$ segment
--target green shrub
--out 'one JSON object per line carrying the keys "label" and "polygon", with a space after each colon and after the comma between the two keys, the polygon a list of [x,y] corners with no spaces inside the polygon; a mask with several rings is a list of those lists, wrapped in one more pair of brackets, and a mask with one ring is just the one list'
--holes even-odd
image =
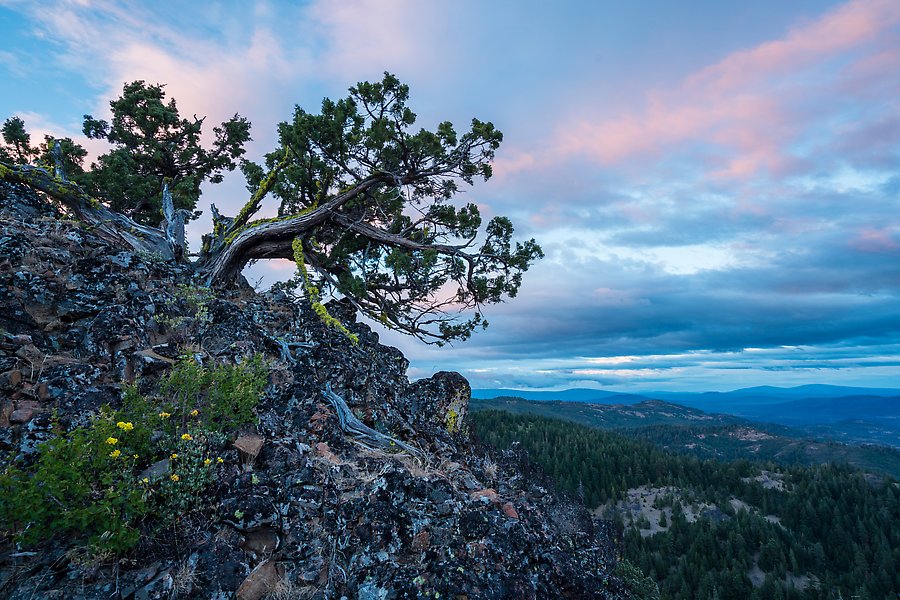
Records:
{"label": "green shrub", "polygon": [[146,513],[147,507],[143,493],[133,473],[141,455],[134,454],[127,440],[129,432],[123,431],[116,437],[112,436],[105,418],[101,415],[90,427],[79,427],[52,439],[40,447],[35,465],[26,470],[11,465],[0,477],[0,518],[11,523],[3,523],[3,529],[12,529],[12,522],[23,523],[20,539],[27,546],[58,533],[80,532],[88,536],[88,545],[115,552],[127,549],[137,541],[140,532],[133,526]]}
{"label": "green shrub", "polygon": [[[28,547],[59,534],[76,534],[85,538],[90,550],[100,553],[121,553],[137,543],[144,522],[162,526],[174,523],[181,514],[203,508],[203,491],[210,485],[223,460],[216,451],[225,445],[227,434],[255,420],[254,410],[267,382],[267,370],[260,355],[240,365],[206,368],[189,358],[181,360],[161,383],[159,397],[145,397],[133,386],[126,387],[120,411],[104,406],[89,424],[65,432],[55,420],[56,436],[39,447],[36,459],[31,465],[10,464],[0,476],[0,530],[16,533],[17,540]],[[149,475],[149,467],[167,464],[169,469],[154,468],[155,475]]]}
{"label": "green shrub", "polygon": [[162,383],[161,393],[169,398],[163,405],[173,419],[170,423],[186,426],[195,410],[202,429],[218,432],[233,430],[242,425],[255,422],[254,410],[267,381],[267,371],[261,356],[257,355],[238,366],[218,366],[211,368],[203,367],[191,358],[183,359]]}
{"label": "green shrub", "polygon": [[626,559],[621,559],[616,566],[616,573],[636,600],[660,600],[660,595],[659,587],[656,582],[645,574],[637,567]]}

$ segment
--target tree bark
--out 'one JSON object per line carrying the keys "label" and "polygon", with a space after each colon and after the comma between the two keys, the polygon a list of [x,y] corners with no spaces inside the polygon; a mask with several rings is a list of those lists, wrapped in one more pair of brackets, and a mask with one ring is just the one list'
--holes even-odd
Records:
{"label": "tree bark", "polygon": [[[231,286],[248,260],[264,258],[293,258],[292,244],[294,239],[315,228],[334,216],[338,208],[375,186],[391,180],[388,174],[378,174],[370,177],[318,207],[303,213],[278,219],[249,222],[249,216],[234,221],[227,227],[217,227],[199,264],[208,284],[212,286]],[[254,196],[253,202],[258,206],[258,199]]]}
{"label": "tree bark", "polygon": [[[239,219],[227,219],[214,210],[214,231],[205,240],[200,259],[194,265],[203,275],[208,285],[222,287],[233,285],[246,263],[252,259],[269,258],[293,258],[292,244],[294,239],[320,225],[333,216],[338,208],[375,186],[392,180],[390,174],[376,174],[366,179],[322,205],[302,214],[269,221],[249,222],[250,217],[259,209],[259,194],[255,194]],[[165,260],[181,261],[184,255],[184,214],[174,208],[170,194],[163,193],[164,220],[161,229],[142,225],[122,214],[109,210],[75,184],[51,175],[43,169],[28,165],[10,165],[0,162],[0,178],[15,183],[23,184],[48,195],[61,203],[79,219],[91,226],[98,235],[117,246],[160,255]]]}
{"label": "tree bark", "polygon": [[176,260],[181,260],[185,252],[185,210],[175,210],[173,198],[169,189],[168,182],[164,182],[162,193],[162,205],[165,228],[165,236],[174,253]]}

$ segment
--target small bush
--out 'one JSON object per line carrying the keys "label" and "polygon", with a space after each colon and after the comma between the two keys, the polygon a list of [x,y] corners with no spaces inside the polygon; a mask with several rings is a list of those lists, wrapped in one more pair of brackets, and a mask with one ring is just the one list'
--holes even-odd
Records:
{"label": "small bush", "polygon": [[223,461],[216,451],[224,446],[228,434],[255,420],[254,410],[267,382],[267,370],[259,355],[240,365],[204,368],[191,358],[182,359],[160,385],[160,397],[144,397],[133,385],[125,389],[121,410],[103,407],[90,424],[64,432],[56,421],[57,436],[39,447],[36,460],[30,465],[10,464],[0,476],[0,530],[16,533],[19,542],[29,546],[59,534],[85,535],[90,550],[100,553],[121,553],[137,543],[143,524],[170,525],[184,513],[203,508],[203,491],[208,488]]}
{"label": "small bush", "polygon": [[[3,524],[3,529],[12,529],[12,522],[23,523],[19,539],[27,546],[60,533],[78,532],[88,535],[88,545],[114,552],[126,550],[138,540],[139,532],[134,525],[148,511],[144,496],[133,475],[137,461],[126,443],[119,444],[118,439],[106,435],[108,427],[80,427],[53,439],[40,447],[37,460],[31,469],[24,470],[11,465],[0,477],[0,519],[13,521]],[[106,441],[116,439],[115,445]]]}
{"label": "small bush", "polygon": [[[206,368],[189,358],[181,361],[162,383],[161,393],[169,398],[164,404],[165,410],[174,418],[170,423],[185,427],[193,415],[203,430],[219,432],[233,430],[242,425],[255,422],[254,410],[267,380],[267,371],[261,356],[257,355],[239,366],[220,366]],[[198,414],[192,415],[195,410]]]}
{"label": "small bush", "polygon": [[660,600],[660,593],[658,585],[655,581],[646,575],[637,567],[627,560],[621,559],[616,566],[616,573],[636,600]]}

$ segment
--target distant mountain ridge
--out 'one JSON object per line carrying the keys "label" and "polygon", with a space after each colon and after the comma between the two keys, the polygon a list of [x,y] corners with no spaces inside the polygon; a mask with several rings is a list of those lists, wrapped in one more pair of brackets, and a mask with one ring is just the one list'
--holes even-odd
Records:
{"label": "distant mountain ridge", "polygon": [[[813,384],[788,388],[762,386],[738,389],[728,392],[643,392],[639,394],[622,393],[606,390],[579,388],[561,391],[473,390],[473,398],[481,400],[508,398],[519,398],[530,401],[632,406],[651,401],[660,401],[713,414],[723,414],[758,423],[776,424],[794,429],[793,436],[828,438],[842,442],[884,444],[900,448],[900,388],[864,388]],[[550,411],[541,410],[548,416]]]}
{"label": "distant mountain ridge", "polygon": [[489,399],[501,397],[521,398],[526,400],[545,401],[582,402],[604,404],[630,404],[653,399],[647,396],[620,392],[586,388],[574,388],[560,391],[528,390],[504,389],[472,389],[472,398],[479,399]]}
{"label": "distant mountain ridge", "polygon": [[870,388],[839,386],[816,384],[809,384],[788,388],[762,386],[743,388],[727,392],[643,392],[642,395],[669,401],[680,402],[694,406],[713,407],[722,403],[735,404],[750,402],[757,404],[771,404],[807,398],[834,398],[860,396],[879,397],[900,397],[900,388]]}
{"label": "distant mountain ridge", "polygon": [[523,398],[529,400],[553,401],[552,400],[585,402],[605,400],[615,396],[621,399],[633,397],[635,402],[651,399],[667,400],[690,399],[710,401],[715,400],[754,399],[761,400],[767,399],[774,400],[817,397],[875,396],[884,397],[900,396],[900,388],[875,388],[840,386],[821,384],[808,384],[789,388],[770,386],[758,386],[738,389],[727,392],[686,392],[644,391],[632,393],[590,388],[572,388],[564,390],[536,390],[496,389],[472,389],[472,398],[487,399],[503,396]]}

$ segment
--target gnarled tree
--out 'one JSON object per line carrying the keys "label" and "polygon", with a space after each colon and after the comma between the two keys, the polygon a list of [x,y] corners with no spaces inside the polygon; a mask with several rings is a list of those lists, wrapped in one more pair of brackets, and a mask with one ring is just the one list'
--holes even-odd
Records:
{"label": "gnarled tree", "polygon": [[[266,258],[295,259],[304,289],[316,306],[322,293],[344,295],[365,315],[430,343],[467,338],[476,327],[486,326],[481,307],[516,295],[524,272],[543,253],[535,241],[513,242],[513,224],[506,217],[495,217],[483,228],[478,206],[453,202],[461,185],[491,177],[491,162],[503,136],[492,124],[473,119],[470,130],[459,134],[450,122],[441,123],[434,131],[412,129],[417,117],[407,106],[409,88],[387,73],[380,83],[358,83],[342,101],[323,100],[321,114],[313,115],[297,107],[292,121],[279,124],[280,146],[266,157],[266,167],[245,162],[243,168],[254,194],[235,218],[222,217],[213,205],[214,231],[204,238],[203,250],[194,265],[206,282],[214,286],[234,285],[247,261]],[[94,206],[82,191],[34,168],[5,165],[2,177],[27,183],[58,198],[82,215]],[[267,193],[280,199],[279,217],[254,220]],[[172,246],[161,230],[157,234],[140,236],[144,243]],[[109,223],[110,235],[120,228],[119,223]],[[164,255],[176,260],[179,252],[171,251]],[[172,224],[175,214],[166,214],[166,222]]]}

